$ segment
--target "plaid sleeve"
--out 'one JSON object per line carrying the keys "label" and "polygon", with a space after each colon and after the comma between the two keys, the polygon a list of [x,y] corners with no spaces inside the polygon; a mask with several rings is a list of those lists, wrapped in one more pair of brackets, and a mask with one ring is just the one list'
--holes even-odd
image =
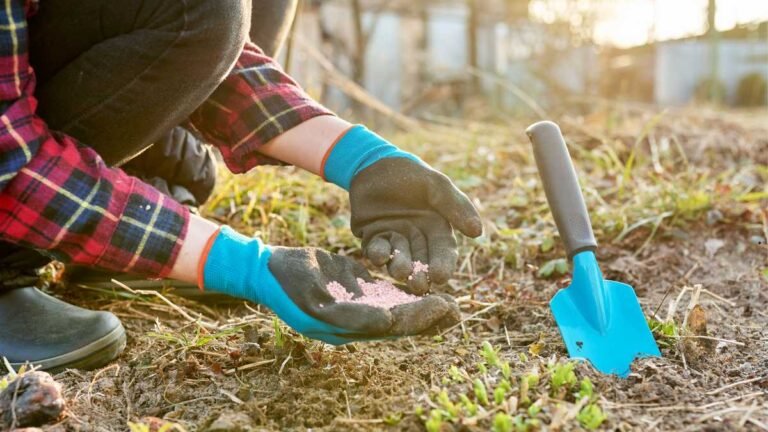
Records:
{"label": "plaid sleeve", "polygon": [[332,114],[329,110],[308,96],[297,83],[284,72],[277,63],[248,41],[231,73],[210,97],[190,118],[192,125],[210,142],[219,148],[226,164],[233,173],[244,173],[256,165],[277,162],[257,152],[258,148],[284,132],[315,116]]}
{"label": "plaid sleeve", "polygon": [[58,259],[120,271],[131,271],[159,277],[167,275],[172,268],[186,233],[189,214],[186,208],[166,197],[156,190],[119,170],[107,167],[95,152],[69,137],[49,131],[42,119],[35,115],[34,75],[27,61],[25,3],[21,0],[3,0],[6,13],[0,13],[0,127],[0,239],[28,247],[47,250]]}

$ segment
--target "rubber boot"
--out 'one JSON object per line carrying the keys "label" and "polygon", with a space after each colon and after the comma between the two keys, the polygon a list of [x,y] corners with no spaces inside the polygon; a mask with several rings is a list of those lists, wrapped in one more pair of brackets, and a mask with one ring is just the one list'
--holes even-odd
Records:
{"label": "rubber boot", "polygon": [[91,311],[71,305],[50,296],[33,287],[26,287],[0,292],[0,357],[5,357],[15,370],[27,362],[49,372],[56,372],[68,368],[91,370],[105,365],[117,357],[124,349],[126,342],[126,333],[118,318],[110,312]]}

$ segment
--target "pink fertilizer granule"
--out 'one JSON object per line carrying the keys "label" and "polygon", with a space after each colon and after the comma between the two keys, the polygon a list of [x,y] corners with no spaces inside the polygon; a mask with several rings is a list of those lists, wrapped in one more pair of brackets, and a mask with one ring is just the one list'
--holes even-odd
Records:
{"label": "pink fertilizer granule", "polygon": [[357,282],[361,289],[363,295],[357,298],[353,298],[354,294],[349,292],[338,282],[332,281],[327,284],[326,288],[337,303],[350,303],[363,304],[386,309],[389,309],[395,306],[415,302],[422,299],[420,297],[406,293],[399,289],[389,282],[382,280],[377,280],[373,282],[367,282],[362,279],[358,278]]}
{"label": "pink fertilizer granule", "polygon": [[422,263],[422,262],[418,260],[413,262],[413,268],[412,273],[408,278],[409,280],[413,280],[413,276],[417,274],[422,272],[424,273],[428,273],[429,269],[429,265],[427,264]]}

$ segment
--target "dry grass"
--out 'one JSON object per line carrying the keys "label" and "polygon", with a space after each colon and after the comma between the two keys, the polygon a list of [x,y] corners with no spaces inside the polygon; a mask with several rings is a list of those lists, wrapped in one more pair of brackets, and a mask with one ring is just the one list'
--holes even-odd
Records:
{"label": "dry grass", "polygon": [[[360,344],[350,348],[333,348],[298,336],[255,306],[208,307],[166,294],[172,305],[154,297],[116,287],[113,293],[67,289],[67,299],[111,310],[123,319],[131,336],[128,349],[120,361],[96,373],[70,371],[59,374],[72,404],[64,425],[71,430],[125,430],[128,421],[149,426],[155,416],[187,430],[205,430],[224,413],[243,413],[254,428],[333,430],[489,430],[524,430],[540,426],[568,430],[593,425],[613,429],[681,430],[707,427],[765,429],[768,422],[768,331],[768,250],[758,243],[768,237],[768,138],[764,114],[682,110],[659,111],[623,105],[598,104],[586,115],[555,115],[569,140],[601,248],[599,256],[606,276],[635,285],[646,313],[656,319],[665,358],[640,361],[628,381],[597,375],[588,365],[578,364],[570,377],[563,347],[547,309],[548,298],[568,281],[567,268],[549,263],[564,255],[540,185],[524,130],[528,120],[432,124],[426,130],[387,135],[448,174],[476,201],[486,221],[486,235],[476,240],[462,239],[459,272],[444,290],[458,297],[464,316],[461,325],[439,336]],[[276,244],[318,246],[359,258],[359,242],[348,232],[349,211],[343,191],[290,168],[268,167],[237,177],[223,173],[216,195],[204,209],[205,215]],[[698,304],[705,313],[706,334],[682,324]],[[582,393],[585,378],[595,386],[589,395]],[[709,239],[723,241],[716,251],[706,245]],[[567,384],[554,385],[553,375],[564,376]]]}

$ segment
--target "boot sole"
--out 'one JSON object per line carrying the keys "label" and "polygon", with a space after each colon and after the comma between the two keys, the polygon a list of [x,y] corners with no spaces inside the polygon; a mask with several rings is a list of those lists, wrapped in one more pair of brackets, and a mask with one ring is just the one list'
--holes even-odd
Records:
{"label": "boot sole", "polygon": [[[119,356],[126,346],[126,333],[124,327],[120,325],[104,336],[84,346],[66,354],[46,359],[38,360],[31,363],[40,369],[52,373],[56,373],[68,369],[92,370],[105,365]],[[12,367],[17,370],[26,363],[11,363]]]}

